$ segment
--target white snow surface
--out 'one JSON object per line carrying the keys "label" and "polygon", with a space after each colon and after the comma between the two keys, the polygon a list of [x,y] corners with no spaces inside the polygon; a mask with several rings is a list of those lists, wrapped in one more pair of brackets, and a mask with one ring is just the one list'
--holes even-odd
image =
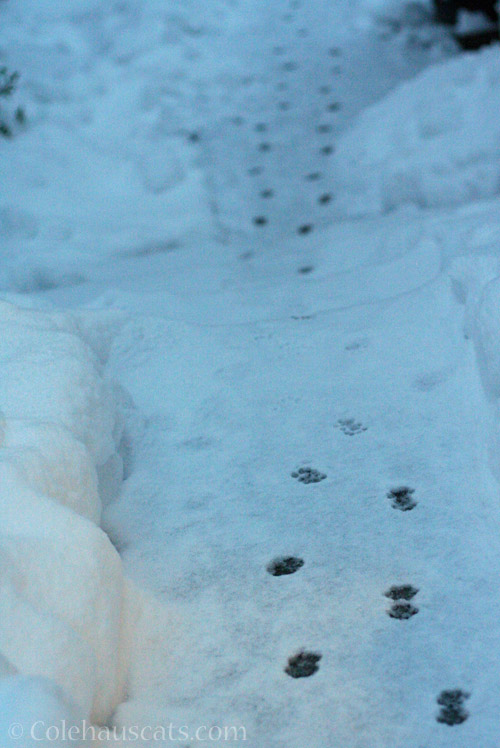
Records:
{"label": "white snow surface", "polygon": [[[68,731],[74,726],[76,730],[82,722],[82,714],[50,680],[39,677],[25,677],[14,675],[0,680],[0,729],[3,735],[3,744],[7,746],[18,746],[18,748],[31,748],[37,745],[45,746],[50,745],[60,748],[69,742],[64,738],[63,727]],[[46,732],[52,726],[56,727],[59,733],[49,731],[49,738],[45,739]]]}
{"label": "white snow surface", "polygon": [[21,675],[47,677],[62,689],[67,698],[75,702],[87,718],[106,719],[123,696],[130,648],[130,622],[134,608],[131,591],[123,576],[121,560],[104,532],[98,527],[101,517],[98,471],[116,452],[117,405],[99,372],[95,356],[76,331],[76,323],[62,314],[21,309],[2,301],[0,312],[0,406],[0,570],[0,652]]}
{"label": "white snow surface", "polygon": [[[0,367],[0,740],[7,741],[12,723],[24,728],[18,746],[41,744],[29,731],[34,722],[78,724],[83,718],[107,725],[114,745],[126,747],[134,729],[169,731],[154,743],[194,748],[212,727],[244,728],[248,745],[257,748],[424,748],[498,748],[500,606],[496,592],[500,567],[500,349],[499,46],[461,55],[445,30],[431,23],[430,4],[387,0],[252,0],[118,2],[6,0],[0,4],[1,62],[23,73],[12,104],[25,106],[27,122],[2,141]],[[462,689],[464,722],[451,726],[442,722],[441,691]],[[289,658],[304,649],[322,656],[312,677],[292,678],[285,671]],[[393,585],[413,586],[412,615],[399,621],[386,594]],[[293,575],[271,576],[269,562],[290,555],[305,562]],[[404,487],[415,505],[400,512],[390,492]],[[322,473],[315,484],[296,480],[309,469]]]}
{"label": "white snow surface", "polygon": [[358,122],[340,141],[334,164],[334,174],[342,194],[338,211],[350,214],[385,213],[405,204],[428,208],[455,205],[498,195],[500,188],[500,121],[497,114],[500,109],[500,50],[495,46],[479,53],[460,56],[441,66],[430,68],[415,81],[409,82],[362,114]]}

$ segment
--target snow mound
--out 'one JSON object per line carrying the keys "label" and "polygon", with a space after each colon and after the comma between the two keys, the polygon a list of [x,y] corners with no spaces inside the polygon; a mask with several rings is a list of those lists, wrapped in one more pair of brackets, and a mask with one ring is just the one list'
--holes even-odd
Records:
{"label": "snow mound", "polygon": [[[123,419],[117,414],[118,391],[103,380],[93,352],[78,333],[77,323],[66,315],[22,309],[0,301],[0,678],[17,671],[21,675],[47,678],[90,719],[105,721],[123,698],[129,660],[132,622],[137,606],[123,572],[120,557],[99,525],[101,516],[100,472],[120,474],[121,460],[117,454]],[[6,707],[0,695],[0,711]]]}
{"label": "snow mound", "polygon": [[[54,746],[54,748],[68,744],[68,740],[63,738],[62,729],[63,722],[68,731],[72,725],[79,726],[82,716],[76,707],[68,702],[59,688],[45,678],[29,678],[16,675],[0,681],[0,730],[3,746],[17,746],[17,748],[31,748],[31,746]],[[52,726],[61,731],[60,737],[50,731],[46,737],[47,730]]]}
{"label": "snow mound", "polygon": [[500,185],[500,89],[498,82],[500,75],[500,47],[490,47],[477,54],[463,55],[428,69],[412,81],[402,85],[380,102],[364,111],[352,129],[341,138],[333,166],[335,178],[338,184],[339,209],[342,215],[361,215],[385,213],[408,203],[424,208],[455,205],[499,194]]}

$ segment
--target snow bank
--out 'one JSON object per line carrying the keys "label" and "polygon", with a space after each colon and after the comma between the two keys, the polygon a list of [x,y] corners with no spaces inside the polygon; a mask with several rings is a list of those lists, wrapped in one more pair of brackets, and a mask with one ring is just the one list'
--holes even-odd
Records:
{"label": "snow bank", "polygon": [[[64,315],[19,309],[11,304],[0,302],[0,655],[1,677],[16,669],[21,675],[47,678],[89,719],[104,721],[124,696],[134,603],[130,588],[122,573],[121,560],[105,533],[99,527],[101,508],[98,472],[111,463],[117,472],[121,461],[116,452],[122,426],[117,413],[115,391],[102,379],[96,357],[77,332],[77,324]],[[6,707],[0,694],[0,711]]]}
{"label": "snow bank", "polygon": [[384,213],[404,204],[412,204],[423,208],[453,205],[496,195],[500,188],[500,89],[500,47],[492,46],[479,53],[463,55],[428,69],[412,81],[402,85],[380,102],[364,111],[353,128],[341,139],[333,166],[335,179],[338,184],[339,210],[342,215],[360,215]]}
{"label": "snow bank", "polygon": [[410,20],[412,17],[419,16],[423,13],[430,13],[431,9],[431,0],[425,0],[418,2],[413,2],[410,0],[358,0],[356,12],[354,17],[357,25],[361,27],[368,27],[383,21],[392,21],[398,23]]}
{"label": "snow bank", "polygon": [[465,305],[465,320],[464,331],[467,336],[472,338],[475,348],[477,361],[485,393],[492,407],[492,417],[489,450],[491,469],[496,478],[500,481],[500,254],[488,254],[477,256],[464,256],[456,258],[450,266],[449,273],[457,299]]}

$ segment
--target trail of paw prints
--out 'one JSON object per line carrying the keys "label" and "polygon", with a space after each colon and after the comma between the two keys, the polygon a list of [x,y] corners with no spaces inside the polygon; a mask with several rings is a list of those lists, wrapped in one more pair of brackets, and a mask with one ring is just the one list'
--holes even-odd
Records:
{"label": "trail of paw prints", "polygon": [[462,724],[468,719],[469,715],[468,711],[464,707],[464,703],[470,696],[470,694],[460,689],[442,691],[436,700],[441,707],[440,711],[436,717],[438,722],[451,726]]}
{"label": "trail of paw prints", "polygon": [[302,483],[307,484],[317,483],[327,478],[327,475],[313,468],[307,467],[302,467],[297,470],[291,473],[291,477]]}
{"label": "trail of paw prints", "polygon": [[[310,156],[312,162],[331,156],[335,151],[335,145],[330,140],[335,131],[335,116],[341,108],[341,103],[332,98],[332,83],[325,81],[318,86],[318,93],[328,98],[322,106],[323,116],[319,115],[312,124],[313,132],[317,137],[316,144]],[[274,80],[274,89],[279,92],[292,91],[296,74],[300,75],[303,65],[300,58],[295,57],[291,54],[292,48],[288,45],[281,44],[270,47],[270,53],[275,59],[273,67],[278,74],[278,80]],[[323,191],[316,195],[303,196],[307,204],[312,197],[312,203],[321,207],[323,215],[328,215],[326,208],[336,201],[333,192]],[[289,96],[273,97],[272,105],[281,113],[291,113],[295,109],[293,97]],[[268,200],[272,197],[276,197],[275,206],[279,205],[279,193],[270,185],[260,184],[255,194],[262,200]],[[271,169],[273,164],[272,155],[274,148],[272,137],[268,140],[254,143],[258,154],[267,155]],[[281,118],[277,123],[273,121],[269,122],[258,121],[251,127],[257,133],[269,133],[270,137],[275,126],[283,128],[283,122]],[[272,215],[258,214],[251,219],[253,226],[260,229],[275,222]],[[295,226],[295,233],[305,237],[314,231],[315,225],[310,221]],[[324,50],[324,54],[329,58],[335,58],[336,63],[342,54],[339,47],[331,47]],[[303,175],[304,180],[313,182],[322,178],[322,173],[315,171]],[[247,171],[250,176],[257,176],[263,173],[263,167],[257,163]],[[296,35],[301,38],[308,37],[309,31],[305,26],[297,26]],[[284,23],[291,23],[297,20],[294,13],[286,12],[282,19]],[[340,65],[328,68],[330,75],[338,75],[341,71]],[[244,118],[238,115],[233,118],[234,123],[243,124]],[[311,143],[310,137],[305,138],[303,142]]]}
{"label": "trail of paw prints", "polygon": [[384,593],[386,597],[394,601],[387,613],[390,617],[399,620],[407,620],[415,615],[419,612],[418,608],[410,602],[418,593],[418,589],[409,584],[398,586],[392,586],[389,590]]}
{"label": "trail of paw prints", "polygon": [[401,486],[392,489],[388,492],[387,497],[391,502],[392,508],[404,512],[413,510],[417,506],[417,502],[413,498],[413,494],[415,493],[415,489],[405,486]]}
{"label": "trail of paw prints", "polygon": [[354,418],[347,418],[343,419],[339,419],[335,425],[335,427],[340,429],[345,435],[351,436],[362,433],[367,431],[368,427],[364,426],[361,422],[356,422]]}
{"label": "trail of paw prints", "polygon": [[319,670],[319,664],[318,664],[322,657],[320,653],[303,650],[290,657],[284,671],[288,675],[293,678],[310,677]]}

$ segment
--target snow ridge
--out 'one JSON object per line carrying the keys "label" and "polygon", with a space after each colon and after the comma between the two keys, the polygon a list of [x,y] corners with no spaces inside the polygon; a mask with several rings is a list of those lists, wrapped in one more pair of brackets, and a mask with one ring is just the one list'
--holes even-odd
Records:
{"label": "snow ridge", "polygon": [[0,689],[6,690],[10,696],[0,710],[0,729],[4,737],[13,719],[29,727],[34,713],[39,720],[51,713],[103,723],[123,698],[130,655],[132,626],[138,609],[130,584],[124,577],[119,555],[99,525],[101,513],[99,474],[107,464],[118,475],[122,464],[116,450],[123,430],[117,394],[101,375],[99,362],[69,315],[21,309],[8,302],[0,302],[0,647]]}

